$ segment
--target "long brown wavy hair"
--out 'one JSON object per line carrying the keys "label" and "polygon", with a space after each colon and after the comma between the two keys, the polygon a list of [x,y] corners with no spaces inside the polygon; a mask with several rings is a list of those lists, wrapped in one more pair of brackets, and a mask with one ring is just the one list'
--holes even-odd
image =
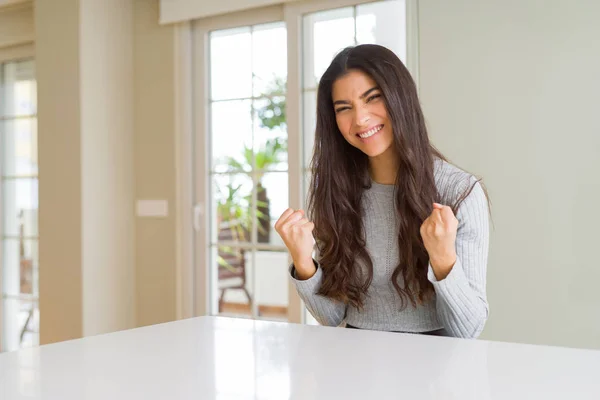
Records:
{"label": "long brown wavy hair", "polygon": [[[395,186],[395,207],[400,217],[398,238],[399,264],[392,274],[392,282],[400,297],[402,310],[409,302],[414,306],[430,299],[433,294],[433,287],[426,277],[429,259],[420,234],[420,226],[433,210],[433,203],[442,200],[434,181],[434,158],[446,161],[445,157],[430,143],[415,84],[409,72],[399,58],[389,49],[376,45],[359,45],[344,49],[333,60],[319,82],[317,97],[317,115],[314,150],[311,163],[312,177],[309,188],[308,215],[315,225],[314,234],[324,275],[318,294],[361,308],[373,277],[373,264],[366,248],[361,202],[363,193],[370,185],[368,156],[348,143],[338,129],[332,99],[332,88],[335,81],[351,70],[360,70],[372,78],[382,92],[394,137],[394,149],[398,155],[399,165]],[[455,215],[460,204],[474,188],[471,184],[452,206]],[[366,266],[367,275],[357,262]],[[404,282],[402,287],[398,281],[401,274]]]}

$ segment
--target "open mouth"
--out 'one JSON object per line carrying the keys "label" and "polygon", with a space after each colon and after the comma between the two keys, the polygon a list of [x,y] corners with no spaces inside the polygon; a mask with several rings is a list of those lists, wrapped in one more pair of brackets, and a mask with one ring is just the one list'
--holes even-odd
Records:
{"label": "open mouth", "polygon": [[356,135],[362,139],[366,139],[374,135],[382,129],[384,125],[382,124],[380,124],[366,131],[357,133],[358,134]]}

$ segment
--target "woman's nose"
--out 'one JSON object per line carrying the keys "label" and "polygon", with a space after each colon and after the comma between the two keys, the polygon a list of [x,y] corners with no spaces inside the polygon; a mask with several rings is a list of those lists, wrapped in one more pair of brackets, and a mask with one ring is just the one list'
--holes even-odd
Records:
{"label": "woman's nose", "polygon": [[362,110],[358,109],[356,113],[355,118],[356,125],[361,126],[367,126],[370,118],[368,112],[365,111],[367,110]]}

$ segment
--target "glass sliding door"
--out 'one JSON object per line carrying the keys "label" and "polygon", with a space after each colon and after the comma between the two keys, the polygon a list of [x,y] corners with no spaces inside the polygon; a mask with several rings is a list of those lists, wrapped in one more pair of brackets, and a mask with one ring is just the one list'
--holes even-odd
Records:
{"label": "glass sliding door", "polygon": [[0,64],[0,225],[1,239],[0,258],[2,334],[2,351],[10,351],[39,344],[39,298],[38,231],[38,183],[36,93],[35,66],[31,59]]}
{"label": "glass sliding door", "polygon": [[209,162],[206,175],[209,198],[206,220],[209,224],[207,268],[209,297],[208,306],[210,314],[279,320],[287,320],[288,307],[287,254],[285,246],[272,225],[289,204],[288,189],[287,128],[286,122],[287,34],[284,22],[274,22],[241,25],[231,28],[209,30],[205,37],[207,49],[207,122],[206,137],[208,145],[204,155]]}

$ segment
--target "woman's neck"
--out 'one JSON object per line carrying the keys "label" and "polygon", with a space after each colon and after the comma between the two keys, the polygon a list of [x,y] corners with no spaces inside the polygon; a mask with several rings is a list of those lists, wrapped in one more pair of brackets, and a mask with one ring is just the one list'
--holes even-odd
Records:
{"label": "woman's neck", "polygon": [[379,156],[369,158],[369,170],[371,179],[380,184],[395,185],[399,162],[397,157],[392,148],[390,147],[389,149]]}

